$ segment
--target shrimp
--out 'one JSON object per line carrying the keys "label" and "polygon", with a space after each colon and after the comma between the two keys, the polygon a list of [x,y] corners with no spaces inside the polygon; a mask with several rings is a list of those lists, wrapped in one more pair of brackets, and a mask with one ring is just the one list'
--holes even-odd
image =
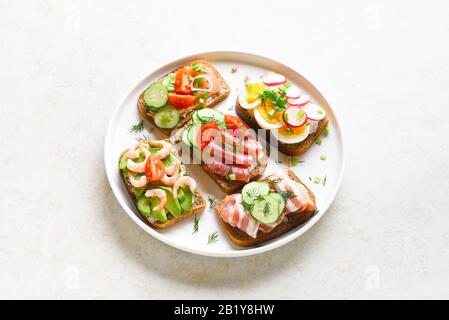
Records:
{"label": "shrimp", "polygon": [[179,171],[181,162],[180,164],[179,158],[178,160],[176,157],[176,159],[169,167],[165,168],[165,171],[167,175],[172,176],[178,171]]}
{"label": "shrimp", "polygon": [[146,176],[144,175],[142,176],[138,179],[136,179],[134,174],[129,174],[129,180],[132,186],[138,188],[140,188],[146,186],[148,182]]}
{"label": "shrimp", "polygon": [[179,178],[179,169],[178,171],[173,174],[175,175],[169,176],[166,173],[164,176],[161,180],[162,183],[167,186],[174,186],[174,185],[177,181]]}
{"label": "shrimp", "polygon": [[178,189],[182,186],[188,186],[192,193],[194,193],[196,189],[197,186],[196,182],[192,178],[188,176],[183,176],[185,177],[182,177],[174,183],[173,190],[173,196],[176,200]]}
{"label": "shrimp", "polygon": [[[128,158],[127,163],[127,168],[132,171],[135,172],[140,173],[144,173],[145,171],[145,165],[147,160],[151,155],[150,151],[148,149],[148,145],[143,143],[139,143],[136,147],[129,149],[127,155]],[[131,159],[135,159],[139,157],[139,153],[137,149],[141,150],[145,156],[145,160],[142,162],[137,163]]]}
{"label": "shrimp", "polygon": [[145,169],[146,161],[140,162],[141,163],[137,163],[130,159],[128,159],[127,162],[127,168],[131,171],[138,173],[144,173],[145,171]]}
{"label": "shrimp", "polygon": [[165,207],[167,200],[165,191],[164,191],[160,189],[152,189],[147,191],[146,190],[145,196],[150,198],[151,197],[155,197],[159,198],[160,202],[160,203],[152,209],[156,211],[159,210]]}
{"label": "shrimp", "polygon": [[150,140],[146,141],[148,142],[150,146],[162,147],[162,149],[157,152],[153,157],[158,159],[161,160],[167,157],[173,149],[173,145],[165,141],[161,140]]}
{"label": "shrimp", "polygon": [[126,155],[128,159],[135,159],[139,157],[139,153],[136,149],[138,148],[134,147],[128,150],[127,155]]}

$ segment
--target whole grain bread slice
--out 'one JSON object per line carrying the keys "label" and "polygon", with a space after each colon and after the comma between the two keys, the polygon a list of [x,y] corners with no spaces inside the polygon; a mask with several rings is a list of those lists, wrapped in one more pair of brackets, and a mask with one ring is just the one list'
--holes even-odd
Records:
{"label": "whole grain bread slice", "polygon": [[[282,223],[277,226],[269,233],[264,233],[259,231],[256,238],[251,237],[236,227],[234,227],[222,220],[218,214],[219,210],[223,210],[223,199],[218,202],[215,208],[218,218],[219,219],[231,241],[238,246],[245,247],[256,246],[273,239],[305,223],[316,211],[316,205],[315,210],[311,211],[293,212],[286,215],[287,221]],[[316,203],[315,197],[312,191],[295,175],[293,171],[288,170],[288,176],[293,180],[305,186],[313,203]]]}
{"label": "whole grain bread slice", "polygon": [[[182,117],[174,129],[166,129],[157,127],[154,121],[154,117],[155,113],[148,110],[146,104],[144,100],[144,92],[142,92],[138,99],[137,103],[137,107],[139,112],[142,117],[151,123],[165,134],[170,135],[172,131],[178,129],[182,127],[191,119],[192,113],[201,107],[197,106],[191,109]],[[204,60],[197,60],[190,63],[200,63],[208,66],[213,71],[215,75],[218,80],[217,85],[219,89],[216,94],[210,96],[206,99],[203,106],[211,108],[223,100],[229,95],[230,91],[230,87],[215,67],[208,62]],[[162,81],[171,74],[175,72],[185,66],[181,66],[166,75],[157,81]]]}
{"label": "whole grain bread slice", "polygon": [[[119,169],[121,178],[125,185],[127,189],[129,195],[133,201],[135,205],[137,210],[143,219],[151,226],[156,229],[164,230],[170,227],[181,221],[186,219],[193,215],[199,214],[203,212],[206,206],[206,202],[203,197],[201,193],[197,190],[195,191],[192,206],[190,211],[183,213],[178,217],[168,214],[168,220],[165,222],[161,222],[145,216],[141,214],[137,207],[137,203],[138,199],[132,190],[132,186],[129,181],[125,176],[122,170]],[[122,157],[128,150],[124,150],[120,156],[119,161]],[[190,175],[186,170],[184,175]]]}
{"label": "whole grain bread slice", "polygon": [[[329,121],[327,114],[326,117],[320,121],[319,121],[317,130],[311,134],[304,140],[301,142],[293,144],[288,144],[278,141],[278,150],[286,155],[291,156],[298,156],[306,152],[316,140],[323,132],[327,126]],[[239,117],[246,122],[249,126],[255,130],[261,129],[260,127],[252,114],[246,109],[242,108],[237,98],[236,107],[236,112]],[[273,135],[267,135],[267,138],[274,139]]]}

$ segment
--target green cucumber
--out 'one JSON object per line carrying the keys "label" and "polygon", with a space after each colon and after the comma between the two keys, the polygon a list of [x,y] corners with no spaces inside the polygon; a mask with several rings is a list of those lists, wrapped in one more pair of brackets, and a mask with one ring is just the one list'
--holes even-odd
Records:
{"label": "green cucumber", "polygon": [[168,100],[168,92],[166,86],[164,86],[164,84],[160,82],[157,82],[152,84],[149,88],[145,90],[144,95],[144,100],[146,104],[150,109],[151,110],[155,110],[161,108],[166,105],[166,104]]}
{"label": "green cucumber", "polygon": [[182,141],[186,146],[191,147],[192,145],[189,140],[189,132],[192,127],[192,125],[190,125],[183,131],[182,136]]}
{"label": "green cucumber", "polygon": [[270,189],[268,184],[264,182],[259,182],[255,181],[247,184],[243,187],[242,192],[242,200],[246,203],[250,205],[257,199],[266,195],[269,193]]}
{"label": "green cucumber", "polygon": [[142,215],[146,217],[151,216],[151,212],[150,199],[146,197],[143,197],[138,200],[137,205],[138,210],[140,211]]}
{"label": "green cucumber", "polygon": [[177,109],[170,105],[167,105],[156,113],[154,116],[154,121],[156,125],[160,128],[170,129],[175,127],[178,124],[180,117],[179,113]]}
{"label": "green cucumber", "polygon": [[188,138],[189,141],[191,145],[198,148],[198,142],[197,144],[198,139],[198,135],[201,130],[201,125],[199,124],[193,124],[191,128],[189,129]]}
{"label": "green cucumber", "polygon": [[127,167],[127,161],[128,159],[126,154],[124,154],[121,158],[120,160],[119,167],[122,171],[123,170]]}
{"label": "green cucumber", "polygon": [[192,115],[192,122],[195,123],[202,123],[201,119],[198,116],[198,111],[195,111]]}
{"label": "green cucumber", "polygon": [[165,207],[174,217],[179,217],[181,214],[181,207],[179,203],[178,199],[174,199],[173,196],[172,189],[169,187],[161,186],[159,188],[165,191],[167,197],[167,201]]}
{"label": "green cucumber", "polygon": [[200,121],[201,119],[201,122],[209,122],[213,119],[214,119],[219,122],[224,122],[224,114],[221,112],[217,110],[210,108],[205,108],[197,111],[197,116]]}
{"label": "green cucumber", "polygon": [[276,222],[279,218],[285,208],[285,202],[284,198],[280,195],[276,193],[271,193],[264,196],[259,200],[255,200],[252,205],[252,209],[250,213],[251,213],[252,217],[261,223],[266,224],[270,224]]}
{"label": "green cucumber", "polygon": [[[180,202],[180,204],[182,212],[183,213],[190,211],[192,207],[194,194],[191,191],[188,187],[181,187],[180,189],[178,192],[178,199]],[[180,199],[179,191],[183,190],[182,191],[182,200],[180,200]]]}

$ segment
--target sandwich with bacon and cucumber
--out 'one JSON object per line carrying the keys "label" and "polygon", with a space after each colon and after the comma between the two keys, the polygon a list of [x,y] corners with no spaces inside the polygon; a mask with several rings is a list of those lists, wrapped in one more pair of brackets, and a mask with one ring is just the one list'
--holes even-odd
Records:
{"label": "sandwich with bacon and cucumber", "polygon": [[228,195],[218,203],[215,208],[218,217],[231,241],[239,246],[246,247],[258,245],[281,235],[295,228],[304,223],[316,212],[315,197],[311,190],[289,169],[284,169],[269,175],[262,180],[251,182],[245,185],[240,193]]}

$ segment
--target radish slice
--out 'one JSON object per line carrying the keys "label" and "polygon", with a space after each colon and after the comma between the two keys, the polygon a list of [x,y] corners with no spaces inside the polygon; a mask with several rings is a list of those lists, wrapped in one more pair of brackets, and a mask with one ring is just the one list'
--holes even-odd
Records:
{"label": "radish slice", "polygon": [[286,77],[280,74],[272,73],[271,73],[262,77],[262,80],[265,85],[270,86],[278,86],[286,83],[287,81]]}
{"label": "radish slice", "polygon": [[[205,75],[198,75],[192,79],[191,86],[191,91],[197,91],[210,92],[214,89],[213,88],[212,82],[209,76]],[[201,78],[207,81],[209,87],[207,88],[195,88],[194,85],[196,79],[201,79]]]}
{"label": "radish slice", "polygon": [[320,107],[312,103],[310,103],[305,106],[302,109],[306,112],[307,116],[310,120],[319,121],[325,118],[326,114],[326,112]]}
{"label": "radish slice", "polygon": [[292,86],[288,88],[287,88],[285,92],[286,92],[286,98],[289,99],[296,99],[300,98],[301,94],[301,90],[297,87],[296,86]]}
{"label": "radish slice", "polygon": [[310,100],[310,97],[304,94],[297,99],[289,99],[289,105],[294,106],[303,106],[307,104]]}
{"label": "radish slice", "polygon": [[307,115],[305,111],[300,107],[296,106],[290,106],[284,111],[283,116],[284,122],[288,125],[292,127],[300,127],[304,125],[307,121]]}

